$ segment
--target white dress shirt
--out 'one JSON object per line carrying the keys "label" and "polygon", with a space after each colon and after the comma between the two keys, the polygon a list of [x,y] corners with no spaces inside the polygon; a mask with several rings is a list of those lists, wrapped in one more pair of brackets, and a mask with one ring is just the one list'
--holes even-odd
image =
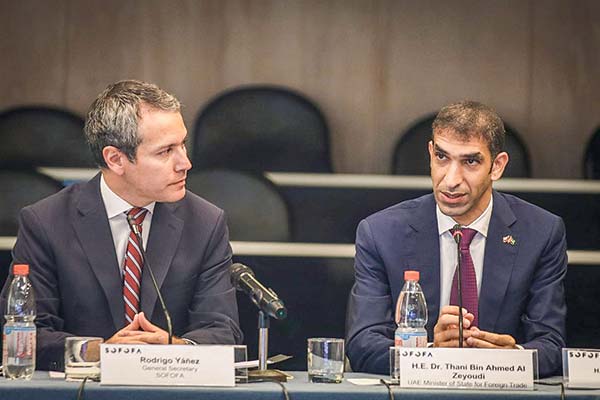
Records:
{"label": "white dress shirt", "polygon": [[[440,252],[440,310],[444,306],[449,304],[453,279],[458,261],[457,254],[457,246],[450,231],[457,223],[454,219],[442,213],[438,206],[436,206],[436,212],[438,225]],[[489,204],[483,213],[474,221],[469,225],[463,227],[473,229],[477,231],[470,245],[470,251],[473,261],[476,275],[478,296],[481,288],[481,285],[485,252],[485,246],[493,205],[493,199],[491,196]]]}
{"label": "white dress shirt", "polygon": [[[134,206],[121,198],[108,187],[102,174],[100,181],[100,189],[101,195],[108,217],[116,254],[121,274],[123,274],[123,268],[128,238],[131,230],[127,221],[126,212]],[[142,235],[144,250],[146,247],[152,220],[153,211],[156,203],[152,202],[144,207],[148,211],[142,224]]]}

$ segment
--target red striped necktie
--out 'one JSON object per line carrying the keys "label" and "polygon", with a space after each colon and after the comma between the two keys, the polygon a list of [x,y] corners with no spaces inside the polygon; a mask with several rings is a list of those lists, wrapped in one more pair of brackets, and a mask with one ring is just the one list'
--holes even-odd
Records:
{"label": "red striped necktie", "polygon": [[123,270],[123,291],[125,306],[125,317],[128,323],[132,322],[135,315],[139,312],[140,298],[140,289],[143,265],[143,258],[140,250],[141,246],[137,236],[133,230],[136,225],[141,237],[142,223],[146,215],[147,210],[143,208],[134,207],[126,213],[131,230],[129,234]]}
{"label": "red striped necktie", "polygon": [[[478,298],[477,283],[474,265],[469,248],[472,240],[477,232],[476,230],[468,228],[462,228],[462,238],[460,244],[460,251],[462,262],[461,270],[463,307],[475,317],[471,326],[478,326]],[[457,273],[455,272],[452,284],[450,303],[452,305],[458,305],[458,286]]]}

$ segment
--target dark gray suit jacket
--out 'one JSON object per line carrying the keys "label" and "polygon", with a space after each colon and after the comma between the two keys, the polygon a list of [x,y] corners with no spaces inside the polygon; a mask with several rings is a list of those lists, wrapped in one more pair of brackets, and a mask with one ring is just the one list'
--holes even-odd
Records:
{"label": "dark gray suit jacket", "polygon": [[[482,330],[511,335],[524,347],[538,349],[540,375],[545,376],[561,372],[561,349],[565,344],[565,327],[566,309],[563,284],[567,266],[565,229],[561,219],[540,208],[512,196],[493,191],[493,209],[486,242],[483,272],[479,303],[479,326]],[[414,269],[420,271],[420,282],[427,300],[429,319],[426,327],[431,342],[439,313],[440,267],[439,240],[434,198],[432,194],[406,201],[370,216],[360,223],[356,237],[355,284],[351,293],[347,325],[347,350],[353,370],[389,374],[389,346],[393,346],[394,321],[393,310],[404,282],[403,275],[405,270]],[[504,243],[503,238],[510,234],[515,240],[515,245]]]}
{"label": "dark gray suit jacket", "polygon": [[[125,326],[122,280],[108,220],[100,192],[99,174],[90,181],[70,186],[58,193],[22,210],[17,241],[12,253],[14,263],[30,263],[30,276],[37,299],[37,369],[48,369],[60,366],[63,361],[64,339],[68,336],[100,336],[106,339]],[[183,199],[174,203],[156,203],[147,246],[147,256],[172,317],[174,334],[202,343],[234,344],[242,341],[235,292],[230,282],[229,270],[232,255],[223,211],[188,191]],[[141,308],[153,323],[166,329],[166,322],[148,273],[144,269],[141,285]],[[4,286],[1,297],[3,310],[8,286]]]}

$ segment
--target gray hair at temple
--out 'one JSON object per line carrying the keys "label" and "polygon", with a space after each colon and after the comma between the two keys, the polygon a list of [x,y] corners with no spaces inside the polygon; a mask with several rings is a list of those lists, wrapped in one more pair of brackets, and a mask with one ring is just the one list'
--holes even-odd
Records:
{"label": "gray hair at temple", "polygon": [[100,168],[107,168],[102,152],[105,146],[114,146],[123,152],[131,162],[135,161],[136,151],[142,140],[138,133],[138,122],[141,117],[141,105],[147,106],[153,109],[176,112],[180,111],[180,102],[172,95],[152,84],[135,80],[123,80],[110,85],[94,100],[88,112],[84,129],[87,141],[95,161]]}
{"label": "gray hair at temple", "polygon": [[504,150],[505,138],[505,130],[503,122],[495,111],[491,108],[481,103],[473,101],[463,101],[443,107],[437,115],[432,125],[433,136],[437,132],[448,130],[457,135],[467,140],[473,137],[480,137],[486,142],[493,159]]}

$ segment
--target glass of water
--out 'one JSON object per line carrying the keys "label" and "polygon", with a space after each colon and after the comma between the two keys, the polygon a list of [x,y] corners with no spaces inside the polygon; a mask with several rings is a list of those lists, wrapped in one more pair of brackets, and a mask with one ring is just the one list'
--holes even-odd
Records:
{"label": "glass of water", "polygon": [[235,375],[235,379],[236,383],[248,383],[248,367],[239,367],[238,363],[242,364],[247,362],[247,345],[233,345],[234,353],[234,359]]}
{"label": "glass of water", "polygon": [[389,348],[390,364],[390,375],[392,384],[400,384],[400,352],[405,348],[392,346]]}
{"label": "glass of water", "polygon": [[67,380],[80,380],[86,378],[99,380],[100,376],[100,346],[103,342],[102,337],[68,337],[65,341],[65,376]]}
{"label": "glass of water", "polygon": [[345,356],[344,345],[344,339],[334,338],[309,338],[307,342],[307,363],[308,377],[310,382],[328,383],[341,383],[343,378]]}

